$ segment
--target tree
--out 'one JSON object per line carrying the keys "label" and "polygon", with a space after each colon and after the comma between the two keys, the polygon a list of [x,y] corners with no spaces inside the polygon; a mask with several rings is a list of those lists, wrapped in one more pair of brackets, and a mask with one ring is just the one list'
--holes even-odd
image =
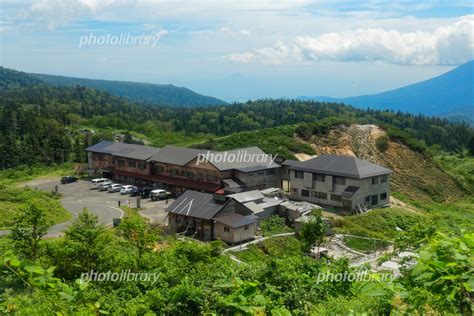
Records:
{"label": "tree", "polygon": [[322,215],[321,209],[314,209],[310,215],[307,221],[303,223],[301,230],[300,235],[303,245],[303,251],[310,252],[312,247],[316,244],[318,252],[318,259],[319,257],[319,247],[323,242],[327,231],[327,227],[323,220]]}
{"label": "tree", "polygon": [[469,139],[468,149],[471,156],[474,156],[474,136],[471,136],[470,141]]}
{"label": "tree", "polygon": [[151,231],[148,225],[144,220],[144,219],[138,216],[131,216],[123,219],[121,223],[118,228],[119,230],[119,234],[126,240],[135,248],[136,252],[136,265],[137,271],[141,269],[143,255],[150,250],[156,239],[155,233]]}
{"label": "tree", "polygon": [[415,283],[420,286],[425,288],[432,293],[446,297],[447,301],[456,305],[461,313],[467,315],[472,315],[472,301],[474,298],[474,278],[473,274],[474,266],[472,258],[474,251],[474,234],[465,234],[460,237],[453,237],[438,233],[437,237],[420,250],[417,264],[411,272],[410,276]]}
{"label": "tree", "polygon": [[97,216],[84,209],[65,233],[65,246],[67,246],[72,253],[73,258],[80,270],[85,271],[89,271],[97,267],[100,256],[106,245],[103,238],[105,233],[105,229],[104,225],[99,224]]}
{"label": "tree", "polygon": [[33,201],[28,203],[25,207],[21,208],[14,221],[14,225],[10,235],[10,237],[15,245],[15,247],[21,255],[31,260],[35,260],[38,256],[40,248],[40,243],[43,236],[45,236],[52,223],[46,216],[45,208]]}

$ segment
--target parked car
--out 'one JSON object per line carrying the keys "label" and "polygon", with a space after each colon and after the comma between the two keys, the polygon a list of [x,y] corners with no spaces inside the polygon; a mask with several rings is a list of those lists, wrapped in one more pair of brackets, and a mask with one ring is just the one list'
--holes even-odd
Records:
{"label": "parked car", "polygon": [[91,180],[92,184],[98,187],[103,183],[107,181],[111,181],[109,179],[105,178],[96,178]]}
{"label": "parked car", "polygon": [[115,184],[111,184],[108,188],[107,191],[110,193],[120,192],[120,191],[122,187],[122,185],[121,184],[113,183]]}
{"label": "parked car", "polygon": [[78,181],[77,177],[71,176],[65,176],[63,177],[62,177],[60,181],[62,185],[63,184],[72,183]]}
{"label": "parked car", "polygon": [[135,188],[131,190],[130,196],[134,197],[139,196],[140,196],[143,198],[147,198],[150,196],[150,192],[154,189],[149,187],[145,187],[143,188]]}
{"label": "parked car", "polygon": [[133,191],[132,190],[136,188],[135,186],[131,185],[126,185],[122,186],[122,187],[120,191],[120,194],[126,195],[124,194],[129,194]]}
{"label": "parked car", "polygon": [[98,190],[101,191],[107,191],[109,187],[113,184],[113,182],[109,180],[105,181],[99,184]]}
{"label": "parked car", "polygon": [[157,190],[152,190],[150,193],[150,197],[153,201],[165,199],[170,197],[171,193],[166,191],[162,189],[155,189]]}

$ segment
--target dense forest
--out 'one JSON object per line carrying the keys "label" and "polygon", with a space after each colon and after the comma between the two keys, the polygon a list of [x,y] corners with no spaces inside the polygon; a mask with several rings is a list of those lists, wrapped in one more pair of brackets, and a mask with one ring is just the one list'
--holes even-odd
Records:
{"label": "dense forest", "polygon": [[124,97],[135,102],[164,105],[185,107],[194,106],[221,105],[226,104],[226,102],[213,97],[202,95],[183,87],[178,87],[171,85],[132,82],[88,79],[50,75],[40,74],[31,74],[32,76],[40,79],[46,83],[55,86],[61,86],[70,87],[81,86],[107,92],[117,96]]}
{"label": "dense forest", "polygon": [[191,139],[196,137],[200,142],[234,133],[288,125],[299,125],[297,132],[304,138],[311,134],[320,121],[335,117],[334,124],[344,121],[365,124],[378,124],[391,131],[393,136],[405,141],[416,140],[422,148],[429,146],[436,146],[447,151],[460,151],[468,146],[474,134],[474,130],[466,125],[451,123],[443,119],[390,111],[362,110],[340,104],[290,100],[261,100],[225,106],[192,107],[182,108],[140,104],[100,91],[78,86],[74,87],[55,87],[39,82],[36,78],[26,74],[2,68],[0,82],[0,134],[1,168],[8,168],[20,165],[37,163],[48,164],[69,161],[84,161],[83,148],[103,138],[111,138],[110,133],[101,133],[106,130],[115,129],[136,132],[146,136],[155,144],[161,145],[173,142],[173,134],[185,135]]}

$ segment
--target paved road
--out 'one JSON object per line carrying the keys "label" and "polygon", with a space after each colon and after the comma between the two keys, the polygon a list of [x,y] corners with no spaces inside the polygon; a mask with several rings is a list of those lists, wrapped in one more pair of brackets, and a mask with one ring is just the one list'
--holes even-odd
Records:
{"label": "paved road", "polygon": [[[53,191],[55,186],[59,185],[59,193],[62,193],[61,203],[73,216],[71,220],[54,225],[47,234],[47,237],[54,237],[61,236],[64,230],[71,225],[81,211],[86,208],[92,213],[98,216],[99,222],[106,225],[112,225],[113,219],[123,217],[123,212],[118,207],[118,200],[122,201],[122,205],[126,205],[130,201],[132,207],[135,207],[136,198],[132,198],[127,195],[121,195],[118,193],[110,193],[98,191],[90,182],[81,180],[77,182],[63,185],[59,184],[59,178],[55,179],[40,179],[30,181],[24,185],[40,190],[49,192]],[[166,201],[152,201],[148,199],[143,199],[141,203],[142,210],[139,214],[151,220],[151,222],[160,224],[164,222],[167,214],[164,209],[175,200],[170,199],[166,205]],[[0,236],[9,233],[9,231],[0,231]]]}
{"label": "paved road", "polygon": [[[86,208],[92,213],[98,216],[99,222],[106,225],[111,225],[114,218],[121,218],[124,214],[118,207],[117,201],[125,198],[117,193],[111,193],[111,194],[90,189],[94,186],[90,182],[81,180],[75,183],[67,184],[63,185],[59,184],[59,180],[48,180],[42,181],[35,180],[25,185],[44,191],[53,191],[55,186],[59,185],[59,191],[63,196],[60,203],[72,214],[71,220],[52,226],[46,237],[54,237],[61,236],[64,230],[71,225],[81,211]],[[9,231],[1,231],[0,234],[5,234]]]}

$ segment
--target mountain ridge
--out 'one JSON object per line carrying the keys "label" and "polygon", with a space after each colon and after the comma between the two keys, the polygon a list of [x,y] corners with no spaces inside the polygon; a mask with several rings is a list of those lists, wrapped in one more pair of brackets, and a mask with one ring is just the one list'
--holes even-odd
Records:
{"label": "mountain ridge", "polygon": [[213,97],[200,94],[186,87],[178,87],[172,84],[159,84],[140,82],[111,80],[99,79],[93,79],[74,77],[33,73],[28,74],[45,82],[53,86],[82,86],[107,92],[117,96],[126,98],[132,101],[153,104],[175,106],[200,106],[219,105],[228,104],[224,101]]}
{"label": "mountain ridge", "polygon": [[414,114],[435,115],[450,118],[454,112],[456,120],[463,120],[467,122],[474,121],[474,84],[474,60],[472,60],[458,67],[440,75],[420,82],[375,94],[357,96],[342,98],[335,98],[322,96],[312,97],[301,97],[302,99],[311,100],[316,100],[324,102],[338,102],[347,104],[361,108],[384,109],[413,113]]}

